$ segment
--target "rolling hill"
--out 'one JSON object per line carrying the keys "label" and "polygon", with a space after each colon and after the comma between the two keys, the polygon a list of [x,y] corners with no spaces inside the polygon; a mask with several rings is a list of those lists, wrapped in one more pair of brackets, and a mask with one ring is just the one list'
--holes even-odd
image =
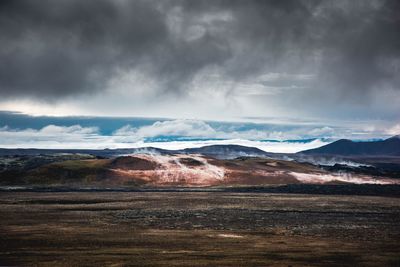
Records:
{"label": "rolling hill", "polygon": [[346,139],[342,139],[321,147],[319,148],[302,151],[296,154],[317,155],[328,155],[351,156],[396,156],[400,156],[400,136],[398,135],[387,139],[379,141],[358,142]]}

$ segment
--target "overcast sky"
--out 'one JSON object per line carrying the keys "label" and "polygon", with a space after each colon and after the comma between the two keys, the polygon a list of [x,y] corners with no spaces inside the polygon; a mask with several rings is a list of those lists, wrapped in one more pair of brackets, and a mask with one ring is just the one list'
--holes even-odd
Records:
{"label": "overcast sky", "polygon": [[30,114],[67,115],[136,116],[152,117],[285,123],[297,123],[312,122],[328,126],[362,125],[364,131],[394,133],[400,129],[400,1],[368,0],[295,1],[287,0],[242,1],[202,0],[190,1],[64,0],[42,0],[38,1],[2,0],[0,4],[0,110],[19,111]]}

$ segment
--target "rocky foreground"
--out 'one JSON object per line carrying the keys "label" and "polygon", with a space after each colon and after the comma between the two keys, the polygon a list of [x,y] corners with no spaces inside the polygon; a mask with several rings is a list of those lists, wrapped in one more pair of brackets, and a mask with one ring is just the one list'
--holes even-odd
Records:
{"label": "rocky foreground", "polygon": [[400,262],[400,203],[399,198],[382,197],[247,193],[193,192],[76,192],[62,193],[2,192],[0,196],[0,265],[9,266],[399,266]]}

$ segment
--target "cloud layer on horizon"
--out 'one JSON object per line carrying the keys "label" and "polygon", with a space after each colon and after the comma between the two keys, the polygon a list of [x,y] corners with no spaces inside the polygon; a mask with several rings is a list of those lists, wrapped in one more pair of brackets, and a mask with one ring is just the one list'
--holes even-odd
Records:
{"label": "cloud layer on horizon", "polygon": [[[246,126],[241,125],[202,121],[198,120],[164,120],[151,123],[147,122],[139,126],[126,125],[115,130],[109,134],[105,134],[98,126],[64,125],[65,126],[51,124],[38,128],[14,128],[7,126],[0,127],[0,148],[73,148],[77,149],[116,148],[123,148],[146,147],[150,146],[168,149],[178,149],[215,144],[236,144],[256,147],[269,152],[294,152],[317,147],[346,136],[340,136],[344,132],[351,133],[355,129],[344,129],[325,126],[307,126],[293,127],[250,124]],[[371,128],[364,130],[360,129],[349,137],[367,139],[376,136],[375,130]],[[399,124],[386,129],[385,136],[399,130]]]}
{"label": "cloud layer on horizon", "polygon": [[[40,129],[12,129],[7,126],[0,128],[0,148],[31,148],[54,149],[89,149],[122,148],[131,148],[154,147],[173,150],[219,144],[233,144],[256,147],[265,151],[272,152],[292,153],[321,146],[329,142],[318,139],[305,142],[285,142],[263,141],[256,138],[252,140],[245,139],[251,134],[258,132],[256,131],[237,133],[231,133],[217,132],[208,125],[203,122],[195,122],[200,129],[193,128],[193,122],[171,121],[169,124],[182,127],[171,131],[168,125],[157,122],[150,126],[144,126],[140,128],[134,128],[127,126],[117,130],[114,135],[101,135],[98,128],[94,127],[83,127],[79,125],[67,126],[63,126],[49,125]],[[153,137],[169,137],[168,140],[160,141]],[[206,125],[207,131],[200,130]],[[219,138],[215,139],[217,135]]]}

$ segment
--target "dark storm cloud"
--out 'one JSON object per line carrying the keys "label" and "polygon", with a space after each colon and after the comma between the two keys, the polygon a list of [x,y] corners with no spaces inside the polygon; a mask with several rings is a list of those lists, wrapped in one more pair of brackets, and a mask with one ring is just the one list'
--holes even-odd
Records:
{"label": "dark storm cloud", "polygon": [[400,10],[399,1],[294,1],[289,0],[263,1],[201,1],[107,1],[103,0],[81,1],[77,0],[61,1],[12,1],[0,1],[0,95],[4,97],[15,97],[24,96],[48,99],[101,91],[107,87],[107,82],[121,70],[145,69],[149,76],[161,84],[160,90],[182,94],[191,89],[188,84],[198,72],[209,66],[217,66],[222,70],[220,79],[229,79],[239,81],[267,73],[306,74],[314,75],[311,81],[283,75],[278,79],[259,81],[264,85],[276,87],[294,85],[308,88],[313,92],[323,92],[328,91],[337,96],[347,95],[351,98],[368,98],[370,93],[383,88],[398,90],[400,69]]}
{"label": "dark storm cloud", "polygon": [[393,89],[398,91],[400,87],[400,81],[398,77],[400,73],[400,1],[392,1],[379,2],[374,1],[356,1],[337,6],[325,6],[326,12],[316,17],[316,26],[320,35],[316,38],[322,52],[321,57],[321,69],[319,75],[319,87],[325,86],[329,89],[336,89],[340,93],[362,99],[362,95],[371,93],[371,90]]}
{"label": "dark storm cloud", "polygon": [[113,74],[114,68],[119,66],[126,67],[141,60],[141,55],[151,49],[164,39],[166,35],[166,28],[161,14],[153,7],[138,1],[133,1],[128,4],[120,4],[114,1],[2,1],[0,9],[1,48],[0,59],[2,63],[0,68],[0,84],[2,95],[22,95],[26,94],[40,97],[69,95],[82,92],[102,89],[103,85]]}

